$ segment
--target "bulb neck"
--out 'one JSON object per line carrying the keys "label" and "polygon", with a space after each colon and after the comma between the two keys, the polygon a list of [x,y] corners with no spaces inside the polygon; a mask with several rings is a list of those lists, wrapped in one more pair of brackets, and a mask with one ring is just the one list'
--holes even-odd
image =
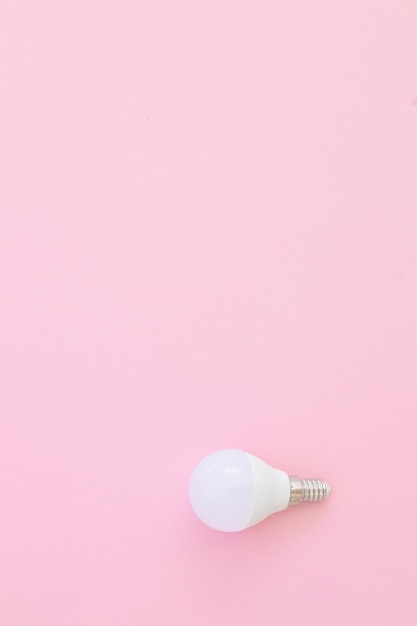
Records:
{"label": "bulb neck", "polygon": [[308,502],[319,502],[328,498],[331,489],[326,481],[319,479],[304,479],[294,476],[290,476],[290,496],[289,505],[293,505]]}

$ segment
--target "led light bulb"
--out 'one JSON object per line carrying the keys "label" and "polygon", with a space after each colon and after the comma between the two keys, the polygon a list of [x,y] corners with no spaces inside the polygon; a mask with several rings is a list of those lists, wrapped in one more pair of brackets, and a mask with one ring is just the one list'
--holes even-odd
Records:
{"label": "led light bulb", "polygon": [[292,476],[281,470],[273,468],[257,457],[238,449],[223,449],[206,456],[195,468],[191,476],[189,486],[189,496],[192,508],[201,521],[214,529],[231,532],[245,529],[258,523],[273,513],[284,510],[290,505],[305,502],[318,502],[327,498],[330,492],[330,487],[325,481],[317,479],[302,479]]}

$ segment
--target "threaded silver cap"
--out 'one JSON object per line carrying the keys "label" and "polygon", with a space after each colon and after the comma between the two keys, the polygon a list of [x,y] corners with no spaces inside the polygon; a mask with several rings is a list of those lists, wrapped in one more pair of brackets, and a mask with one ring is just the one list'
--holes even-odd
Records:
{"label": "threaded silver cap", "polygon": [[319,502],[328,498],[331,490],[330,486],[326,481],[319,479],[303,479],[294,476],[290,476],[290,499],[289,504],[292,505],[304,502]]}

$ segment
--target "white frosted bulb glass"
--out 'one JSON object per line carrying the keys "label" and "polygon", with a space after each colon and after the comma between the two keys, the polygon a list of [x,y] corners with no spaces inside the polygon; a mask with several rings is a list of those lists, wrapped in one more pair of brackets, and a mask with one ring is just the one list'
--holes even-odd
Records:
{"label": "white frosted bulb glass", "polygon": [[189,495],[192,508],[198,517],[207,525],[220,531],[239,531],[258,523],[271,514],[285,509],[288,505],[304,501],[320,501],[328,496],[330,488],[324,481],[314,480],[308,481],[289,476],[286,472],[273,468],[255,456],[238,449],[223,449],[208,455],[194,468],[189,485]]}

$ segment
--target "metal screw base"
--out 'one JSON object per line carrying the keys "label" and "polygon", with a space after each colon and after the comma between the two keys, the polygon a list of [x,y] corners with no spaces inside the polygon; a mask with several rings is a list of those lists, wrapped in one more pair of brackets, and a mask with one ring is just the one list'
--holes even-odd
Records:
{"label": "metal screw base", "polygon": [[326,481],[319,479],[301,479],[295,476],[290,476],[290,499],[289,504],[292,505],[298,504],[304,502],[319,502],[326,499],[329,496],[331,489]]}

